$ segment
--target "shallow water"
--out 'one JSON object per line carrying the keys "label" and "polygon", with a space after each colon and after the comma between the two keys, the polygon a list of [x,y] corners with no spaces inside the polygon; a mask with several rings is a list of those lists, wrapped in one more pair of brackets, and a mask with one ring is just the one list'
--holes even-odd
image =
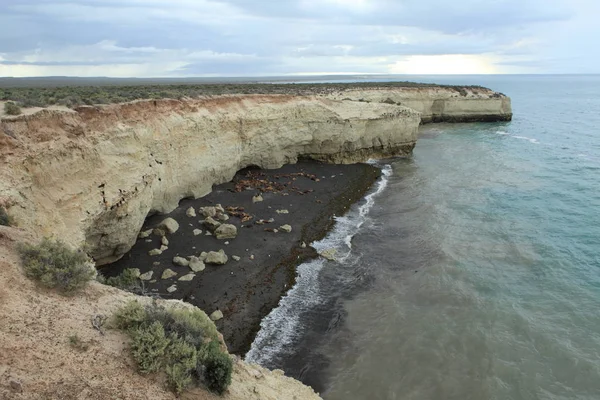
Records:
{"label": "shallow water", "polygon": [[280,368],[312,385],[328,399],[600,399],[600,76],[503,77],[426,78],[444,83],[478,83],[511,95],[515,117],[510,124],[445,124],[425,126],[411,159],[382,162],[389,170],[372,195],[339,220],[335,229],[317,248],[338,248],[338,262],[316,261],[300,266],[298,284],[265,320],[247,359]]}

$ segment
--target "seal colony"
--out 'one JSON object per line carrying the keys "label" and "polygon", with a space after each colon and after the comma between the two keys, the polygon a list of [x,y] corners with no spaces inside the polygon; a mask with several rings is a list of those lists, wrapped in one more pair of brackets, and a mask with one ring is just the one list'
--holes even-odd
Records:
{"label": "seal colony", "polygon": [[[243,354],[257,327],[257,322],[277,304],[278,299],[294,282],[294,265],[309,257],[318,256],[309,245],[330,227],[333,215],[339,215],[363,196],[380,172],[360,162],[373,158],[411,155],[421,122],[507,121],[512,117],[509,97],[480,87],[373,85],[350,86],[322,85],[327,89],[315,94],[279,94],[219,95],[196,98],[144,100],[121,104],[77,107],[71,110],[46,109],[30,114],[0,119],[0,201],[17,228],[1,227],[1,313],[10,323],[1,327],[0,365],[9,365],[6,390],[34,388],[25,398],[66,396],[77,391],[71,370],[76,367],[80,381],[93,382],[109,396],[138,399],[134,387],[148,385],[148,378],[126,373],[127,379],[113,379],[127,368],[126,341],[115,331],[100,337],[79,325],[100,310],[107,313],[132,295],[94,282],[83,295],[72,301],[39,289],[23,276],[15,249],[16,241],[38,241],[45,237],[59,238],[73,248],[84,248],[106,275],[117,274],[120,268],[137,268],[150,294],[182,299],[205,310],[224,333],[229,349]],[[295,384],[269,374],[269,385],[247,389],[249,367],[240,361],[236,364],[229,398],[246,398],[251,393],[275,393],[278,398],[311,397]],[[75,356],[50,339],[69,334],[64,330],[73,330],[96,341],[95,359],[103,362],[102,378],[92,360]],[[56,359],[64,359],[64,374],[51,374]],[[30,314],[46,324],[43,329],[29,327]],[[153,390],[155,398],[171,398],[156,385]],[[57,383],[62,379],[73,383],[67,388]],[[27,343],[28,352],[19,351]],[[298,163],[299,158],[313,161]]]}

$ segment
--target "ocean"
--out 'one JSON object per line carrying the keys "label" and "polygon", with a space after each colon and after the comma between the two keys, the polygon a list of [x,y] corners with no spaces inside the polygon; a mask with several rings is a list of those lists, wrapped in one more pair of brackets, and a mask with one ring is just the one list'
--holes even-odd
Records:
{"label": "ocean", "polygon": [[383,175],[366,198],[341,217],[326,238],[313,245],[318,249],[335,248],[337,261],[316,260],[299,266],[297,283],[264,320],[246,359],[271,368],[283,368],[287,374],[313,386],[326,400],[381,399],[431,400],[506,399],[600,399],[600,76],[414,76],[397,78],[427,82],[483,85],[511,96],[514,115],[512,123],[436,124],[423,126],[412,158],[374,161],[383,168]]}

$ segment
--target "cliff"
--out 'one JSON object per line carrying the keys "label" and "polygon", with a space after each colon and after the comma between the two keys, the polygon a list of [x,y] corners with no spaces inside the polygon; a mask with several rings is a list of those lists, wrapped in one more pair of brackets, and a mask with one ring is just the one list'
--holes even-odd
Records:
{"label": "cliff", "polygon": [[2,158],[5,165],[0,183],[0,195],[16,205],[10,210],[20,225],[43,236],[53,235],[75,245],[86,244],[99,265],[113,261],[128,251],[134,242],[144,220],[150,212],[171,212],[182,198],[203,196],[211,191],[212,185],[230,180],[239,169],[252,165],[272,169],[296,161],[299,156],[339,163],[355,162],[375,157],[409,154],[416,143],[420,114],[410,109],[393,105],[330,100],[326,98],[254,95],[250,96],[230,96],[184,101],[167,100],[145,101],[102,107],[82,107],[72,112],[44,111],[31,115],[2,120]]}
{"label": "cliff", "polygon": [[[126,341],[118,331],[99,337],[88,321],[93,314],[109,314],[130,295],[94,282],[82,295],[70,300],[38,287],[22,275],[14,248],[15,242],[51,236],[77,247],[85,245],[99,265],[116,260],[130,249],[147,215],[171,211],[182,198],[203,196],[211,191],[212,185],[229,181],[239,169],[252,165],[272,169],[305,157],[336,163],[350,163],[375,158],[410,154],[416,143],[419,123],[435,121],[486,121],[511,119],[510,99],[487,89],[474,88],[462,89],[429,87],[421,88],[361,88],[310,95],[232,95],[180,100],[148,100],[98,107],[81,107],[71,111],[46,109],[27,115],[0,119],[0,205],[7,207],[20,229],[0,227],[0,313],[7,322],[0,327],[0,397],[9,393],[16,398],[175,398],[158,383],[137,374],[124,349]],[[295,381],[239,361],[236,367],[228,398],[318,398],[312,391]],[[93,343],[93,353],[71,353],[65,341],[72,332]],[[25,382],[25,395],[11,384],[15,381]],[[194,398],[213,398],[210,394],[196,393]]]}
{"label": "cliff", "polygon": [[364,102],[384,103],[401,105],[417,111],[421,114],[421,123],[440,122],[483,122],[510,121],[512,117],[511,101],[509,97],[486,88],[476,87],[404,87],[400,88],[376,87],[366,87],[334,92],[324,95],[328,98],[341,100],[346,99]]}

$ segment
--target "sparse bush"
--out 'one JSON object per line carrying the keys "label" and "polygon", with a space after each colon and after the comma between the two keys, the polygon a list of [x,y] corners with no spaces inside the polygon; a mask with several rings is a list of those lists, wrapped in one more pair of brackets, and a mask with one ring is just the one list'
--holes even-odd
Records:
{"label": "sparse bush", "polygon": [[228,354],[222,352],[216,342],[210,342],[201,352],[204,379],[206,384],[209,389],[217,393],[222,394],[231,382],[231,376],[233,368],[233,363]]}
{"label": "sparse bush", "polygon": [[137,293],[141,292],[142,288],[142,284],[140,278],[140,273],[139,269],[135,268],[129,268],[124,270],[121,274],[115,277],[111,277],[105,278],[103,283],[115,287],[128,291],[132,292]]}
{"label": "sparse bush", "polygon": [[4,207],[0,206],[0,225],[7,226],[11,226],[12,224],[12,218],[9,216]]}
{"label": "sparse bush", "polygon": [[21,245],[19,249],[26,275],[48,287],[55,288],[65,293],[69,294],[85,287],[90,280],[94,279],[96,273],[86,254],[80,251],[73,251],[60,241],[53,241],[45,238],[39,245],[33,245],[25,244]]}
{"label": "sparse bush", "polygon": [[132,341],[131,347],[133,356],[138,365],[140,372],[145,373],[158,372],[161,368],[165,356],[165,352],[171,341],[166,336],[163,326],[157,320],[148,325],[142,324],[143,325],[129,331]]}
{"label": "sparse bush", "polygon": [[166,371],[168,384],[172,390],[178,394],[193,384],[204,382],[209,389],[222,394],[230,383],[233,364],[227,352],[222,350],[218,338],[218,334],[214,325],[204,313],[196,309],[167,309],[153,303],[145,307],[133,300],[117,311],[114,317],[115,325],[129,333],[132,339],[132,353],[142,374],[162,370]]}
{"label": "sparse bush", "polygon": [[74,348],[80,351],[87,351],[89,348],[89,344],[83,341],[76,335],[73,335],[69,336],[69,344]]}
{"label": "sparse bush", "polygon": [[20,115],[21,113],[21,109],[18,105],[13,102],[6,102],[4,106],[4,110],[7,115]]}

